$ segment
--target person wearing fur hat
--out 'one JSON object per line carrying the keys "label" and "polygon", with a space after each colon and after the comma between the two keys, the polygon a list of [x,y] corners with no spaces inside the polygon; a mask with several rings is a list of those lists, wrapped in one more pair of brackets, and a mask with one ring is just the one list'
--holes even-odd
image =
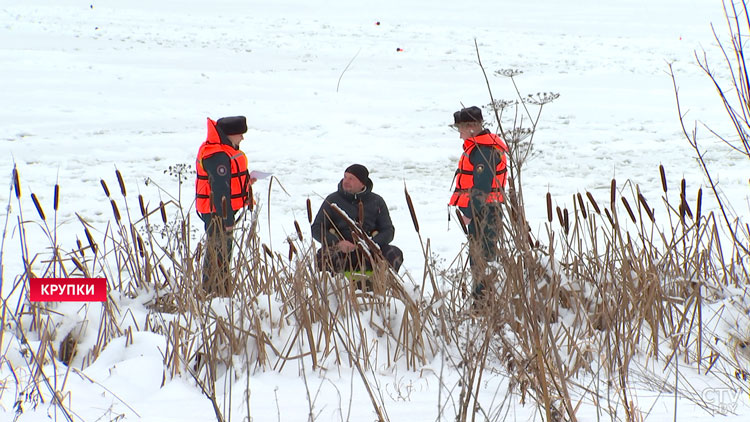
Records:
{"label": "person wearing fur hat", "polygon": [[237,211],[253,203],[250,186],[256,181],[249,176],[247,158],[239,148],[247,129],[246,118],[242,116],[222,117],[216,121],[208,119],[207,138],[199,149],[196,160],[196,210],[204,224],[206,235],[206,245],[204,257],[202,278],[204,290],[209,294],[220,296],[230,296],[232,292],[232,280],[229,270],[232,253],[232,231]]}
{"label": "person wearing fur hat", "polygon": [[[337,190],[326,197],[311,226],[312,237],[322,245],[316,255],[318,269],[332,272],[363,271],[371,271],[374,266],[369,256],[379,256],[375,251],[365,249],[379,248],[382,255],[394,270],[398,271],[403,261],[403,252],[397,247],[390,244],[394,237],[395,230],[391,220],[388,208],[383,198],[372,191],[373,185],[368,169],[360,164],[354,164],[345,169],[343,180],[339,182]],[[369,236],[369,240],[358,239],[358,232]],[[353,230],[352,225],[356,225],[357,229]]]}
{"label": "person wearing fur hat", "polygon": [[502,215],[500,205],[504,200],[504,191],[507,180],[507,145],[501,138],[483,127],[483,116],[480,108],[473,106],[455,112],[453,125],[463,142],[462,152],[454,178],[455,189],[449,201],[449,205],[457,206],[464,223],[468,227],[469,254],[474,286],[472,295],[476,299],[482,297],[485,289],[485,279],[492,271],[489,265],[497,260],[497,253],[499,230]]}

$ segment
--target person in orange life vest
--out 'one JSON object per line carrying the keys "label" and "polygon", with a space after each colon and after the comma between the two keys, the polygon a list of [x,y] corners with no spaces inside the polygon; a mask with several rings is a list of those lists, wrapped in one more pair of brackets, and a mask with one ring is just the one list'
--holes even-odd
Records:
{"label": "person in orange life vest", "polygon": [[483,277],[487,272],[488,263],[496,261],[499,233],[502,215],[500,204],[504,201],[503,193],[507,180],[507,145],[500,137],[483,128],[483,116],[480,108],[473,106],[454,112],[454,126],[463,142],[463,152],[460,158],[455,176],[455,188],[448,205],[457,206],[468,229],[469,253],[474,285],[473,295],[475,299],[481,297],[485,288]]}
{"label": "person in orange life vest", "polygon": [[343,179],[339,182],[337,191],[327,196],[320,208],[311,226],[311,232],[314,239],[323,245],[317,252],[316,261],[318,269],[332,272],[353,271],[370,271],[373,267],[369,257],[358,249],[350,226],[345,217],[333,210],[334,206],[343,212],[365,232],[380,249],[384,257],[393,269],[398,271],[403,261],[403,253],[398,247],[389,244],[394,238],[395,229],[392,223],[387,205],[382,197],[372,191],[373,183],[365,166],[354,163],[345,170]]}
{"label": "person in orange life vest", "polygon": [[250,194],[250,185],[256,181],[249,176],[246,155],[238,148],[247,130],[246,118],[242,116],[222,117],[215,122],[209,118],[207,122],[207,139],[200,147],[196,159],[196,210],[204,223],[206,234],[206,247],[203,264],[203,286],[207,293],[222,296],[231,296],[231,279],[229,269],[232,253],[232,230],[235,223],[235,212],[252,203],[253,199]]}

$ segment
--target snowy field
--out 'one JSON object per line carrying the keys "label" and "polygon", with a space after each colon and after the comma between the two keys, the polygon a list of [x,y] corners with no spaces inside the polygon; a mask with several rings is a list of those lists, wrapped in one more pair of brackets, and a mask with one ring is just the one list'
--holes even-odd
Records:
{"label": "snowy field", "polygon": [[[656,202],[661,195],[658,166],[663,163],[672,187],[684,177],[692,195],[706,182],[681,132],[668,63],[673,63],[688,123],[699,120],[723,132],[730,127],[709,80],[695,64],[694,50],[705,49],[717,69],[722,64],[710,28],[712,21],[722,37],[726,30],[720,2],[690,0],[554,1],[319,1],[148,1],[0,0],[0,173],[10,188],[12,166],[17,166],[25,199],[24,217],[37,217],[28,195],[34,192],[50,215],[55,182],[61,186],[58,241],[70,249],[83,234],[75,212],[102,229],[113,216],[99,179],[116,189],[115,169],[120,169],[131,192],[142,194],[151,207],[165,198],[154,184],[177,196],[178,184],[165,170],[175,164],[193,165],[198,147],[205,138],[205,119],[240,114],[247,116],[249,130],[242,145],[252,169],[272,172],[276,178],[269,197],[267,179],[255,185],[262,209],[261,240],[275,250],[286,251],[285,240],[298,220],[309,240],[305,200],[311,199],[314,211],[337,184],[348,164],[361,163],[370,169],[375,191],[388,202],[396,228],[395,244],[405,251],[404,271],[420,280],[425,260],[403,194],[405,185],[414,201],[423,239],[429,238],[437,258],[452,261],[466,239],[446,206],[461,145],[458,134],[449,128],[455,109],[490,103],[474,45],[477,41],[495,98],[515,99],[511,80],[493,75],[499,68],[524,71],[516,79],[521,93],[554,92],[561,96],[544,108],[535,139],[535,156],[525,167],[524,190],[532,229],[542,233],[546,214],[544,195],[549,191],[559,205],[570,205],[573,193],[589,191],[596,197],[608,198],[611,178],[638,184],[646,197]],[[71,373],[71,400],[90,400],[90,406],[79,407],[81,421],[112,420],[122,413],[126,420],[181,421],[213,420],[213,408],[188,378],[176,378],[161,388],[163,338],[151,333],[137,333],[132,347],[115,342],[83,373],[93,381]],[[378,374],[391,420],[436,420],[438,413],[437,378],[442,366],[439,359],[418,372],[386,367]],[[309,410],[299,367],[256,374],[250,378],[251,412],[254,421],[306,420]],[[327,373],[307,372],[319,420],[374,420],[368,397],[351,369],[330,368]],[[700,134],[725,194],[747,215],[747,161],[727,152],[703,130]],[[3,299],[22,269],[17,231],[5,231],[2,267]],[[644,391],[638,406],[650,411],[649,420],[673,420],[675,405],[673,396]],[[14,228],[19,214],[11,188],[0,190],[0,219]],[[687,400],[677,405],[677,421],[701,421],[712,417]],[[734,414],[720,420],[745,422],[750,414],[750,397],[741,397]],[[508,420],[539,420],[532,406],[516,403]],[[15,413],[11,391],[0,397],[0,419],[7,420]],[[48,420],[48,403],[23,413],[19,421]],[[42,253],[49,244],[39,232],[29,231],[30,249]],[[508,386],[501,376],[487,377],[487,397]],[[191,205],[193,178],[182,187],[182,204]],[[582,407],[579,421],[599,420],[594,408]],[[146,309],[133,303],[132,314],[142,317]],[[1,370],[3,384],[12,376]]]}

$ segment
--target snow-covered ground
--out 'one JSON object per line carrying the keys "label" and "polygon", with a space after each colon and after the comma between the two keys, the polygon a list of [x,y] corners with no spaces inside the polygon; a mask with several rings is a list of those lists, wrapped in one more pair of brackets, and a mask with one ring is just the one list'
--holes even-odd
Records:
{"label": "snow-covered ground", "polygon": [[[549,190],[558,204],[570,204],[573,193],[588,191],[606,199],[612,177],[637,183],[647,199],[661,196],[658,166],[663,163],[672,186],[685,176],[692,195],[706,183],[680,128],[668,63],[673,63],[688,122],[698,119],[723,132],[728,122],[710,81],[695,65],[694,50],[704,48],[715,65],[722,63],[709,26],[712,21],[721,35],[726,33],[720,2],[690,0],[554,1],[319,1],[150,1],[0,0],[0,172],[10,184],[11,168],[17,166],[25,199],[24,217],[37,218],[28,194],[34,192],[50,216],[55,183],[60,185],[58,242],[72,246],[83,233],[75,212],[103,230],[113,213],[99,182],[102,178],[116,191],[115,169],[120,169],[133,196],[139,191],[152,206],[162,198],[155,184],[176,195],[177,181],[164,171],[173,164],[193,164],[198,147],[205,137],[205,117],[247,115],[249,130],[242,145],[253,169],[272,172],[279,184],[256,183],[262,209],[261,239],[275,249],[285,250],[284,239],[293,232],[296,219],[307,233],[306,199],[316,208],[342,177],[343,169],[356,161],[369,167],[376,191],[388,201],[396,227],[395,243],[405,251],[404,271],[421,276],[424,259],[403,194],[405,185],[414,201],[422,235],[440,259],[453,259],[465,238],[446,205],[461,143],[449,126],[455,109],[490,102],[475,48],[476,39],[495,98],[515,99],[511,80],[493,75],[499,68],[524,71],[516,80],[523,95],[551,91],[561,96],[544,108],[535,139],[536,156],[525,167],[524,190],[532,229],[541,231],[547,215],[543,197]],[[161,386],[163,337],[137,332],[132,347],[116,341],[84,373],[95,382],[70,374],[71,400],[92,400],[91,409],[80,408],[82,420],[114,419],[119,412],[151,421],[213,419],[211,405],[189,379],[177,378]],[[391,367],[379,373],[391,419],[435,420],[438,411],[436,374],[441,365],[438,359],[419,373]],[[253,420],[306,420],[309,408],[298,367],[282,372],[256,373],[249,379]],[[320,420],[369,420],[374,417],[363,388],[349,368],[309,374]],[[703,129],[701,136],[725,192],[737,205],[748,203],[747,163],[714,142]],[[2,275],[3,299],[22,270],[18,232],[5,232]],[[673,417],[674,403],[670,397],[643,395],[639,404],[655,421]],[[19,213],[11,189],[1,189],[0,218],[15,227]],[[705,420],[709,416],[687,400],[676,408],[679,421]],[[41,253],[49,245],[40,232],[30,229],[30,250]],[[744,421],[750,413],[750,399],[742,397],[730,420]],[[0,393],[0,415],[13,415],[11,392]],[[531,406],[515,405],[513,420],[538,417]],[[27,410],[19,420],[47,420],[47,403],[34,412]],[[508,381],[489,377],[486,392],[490,397]],[[192,178],[182,187],[183,204],[192,202]],[[583,408],[579,420],[597,420],[594,410]],[[146,312],[136,303],[131,310],[137,316]],[[11,354],[8,358],[21,367],[22,358]],[[13,341],[5,335],[0,351]],[[0,370],[6,384],[11,375]]]}

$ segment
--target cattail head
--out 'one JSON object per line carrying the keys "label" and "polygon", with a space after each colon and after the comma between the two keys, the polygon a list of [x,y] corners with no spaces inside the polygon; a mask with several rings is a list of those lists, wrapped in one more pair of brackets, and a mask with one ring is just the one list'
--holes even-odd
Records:
{"label": "cattail head", "polygon": [[136,243],[138,252],[141,258],[145,256],[145,249],[143,241],[140,235],[136,234]]}
{"label": "cattail head", "polygon": [[686,181],[684,177],[681,181],[680,192],[681,196],[683,199],[686,198]]}
{"label": "cattail head", "polygon": [[109,199],[110,196],[110,192],[105,181],[102,179],[100,179],[100,182],[105,194]]}
{"label": "cattail head", "polygon": [[54,191],[54,198],[53,207],[56,212],[58,210],[59,202],[59,184],[55,184]]}
{"label": "cattail head", "polygon": [[685,220],[685,209],[684,202],[681,202],[678,208],[679,212],[680,218],[683,224],[684,224]]}
{"label": "cattail head", "polygon": [[636,224],[636,219],[634,214],[627,199],[623,196],[622,195],[621,199],[626,209],[626,210],[630,217],[634,224],[635,222]]}
{"label": "cattail head", "polygon": [[578,203],[580,207],[583,218],[586,219],[587,217],[587,213],[585,204],[581,194],[580,195],[580,191],[576,196],[577,196]]}
{"label": "cattail head", "polygon": [[306,203],[307,215],[309,223],[312,224],[313,221],[312,216],[311,202],[309,198],[307,198]]}
{"label": "cattail head", "polygon": [[639,192],[638,195],[640,204],[645,210],[648,216],[652,223],[655,222],[654,212],[650,207],[647,202],[644,196]]}
{"label": "cattail head", "polygon": [[303,239],[303,235],[300,227],[297,221],[295,219],[294,223],[295,229],[298,236],[298,238],[301,242]]}
{"label": "cattail head", "polygon": [[84,227],[84,232],[90,247],[93,253],[96,255],[98,251],[97,246],[93,239],[90,232],[87,227]]}
{"label": "cattail head", "polygon": [[81,273],[85,274],[87,273],[84,267],[78,259],[75,258],[77,257],[71,256],[71,259],[75,266]]}
{"label": "cattail head", "polygon": [[702,204],[702,188],[699,188],[697,196],[696,213],[696,224],[700,223]]}
{"label": "cattail head", "polygon": [[552,203],[551,196],[550,192],[547,192],[546,196],[547,214],[548,222],[553,222]]}
{"label": "cattail head", "polygon": [[46,219],[45,215],[36,195],[33,192],[31,195],[32,200],[39,215],[41,219],[46,221]]}
{"label": "cattail head", "polygon": [[126,191],[123,179],[121,174],[119,170],[117,168],[116,171],[116,175],[121,192],[124,198],[125,196],[126,198]]}
{"label": "cattail head", "polygon": [[615,227],[615,223],[609,210],[605,208],[605,213],[610,223],[613,228]]}
{"label": "cattail head", "polygon": [[20,184],[18,171],[16,166],[14,164],[13,173],[13,178],[15,194],[17,199],[19,199],[21,194]]}
{"label": "cattail head", "polygon": [[597,214],[601,214],[600,208],[599,207],[593,196],[590,192],[587,191],[586,194],[589,201],[592,205]]}
{"label": "cattail head", "polygon": [[664,193],[667,193],[668,189],[667,184],[664,167],[665,166],[661,165],[659,167],[661,179],[662,186]]}
{"label": "cattail head", "polygon": [[464,233],[464,235],[468,235],[468,229],[462,217],[462,215],[458,208],[456,208],[455,211],[457,218]]}
{"label": "cattail head", "polygon": [[272,259],[273,258],[273,254],[269,247],[264,243],[263,245],[262,243],[262,247],[264,251],[264,252],[268,257]]}
{"label": "cattail head", "polygon": [[228,215],[228,212],[231,208],[231,204],[230,206],[229,200],[225,195],[223,198],[222,196],[221,207],[221,211],[220,215],[222,216],[222,219],[226,219]]}
{"label": "cattail head", "polygon": [[118,208],[114,199],[111,199],[111,204],[116,222],[119,223],[121,219],[121,216]]}
{"label": "cattail head", "polygon": [[164,203],[162,202],[164,201],[160,201],[160,211],[162,220],[165,225],[166,225],[167,221],[167,217]]}
{"label": "cattail head", "polygon": [[[419,233],[420,230],[418,221],[413,204],[413,202],[408,191],[405,185],[404,191],[407,204],[407,205],[409,209],[412,221],[416,232]],[[459,220],[461,220],[460,217]]]}
{"label": "cattail head", "polygon": [[689,206],[688,202],[686,200],[682,202],[684,209],[684,213],[686,213],[688,217],[693,218],[693,214],[690,207]]}
{"label": "cattail head", "polygon": [[146,211],[143,198],[141,194],[139,194],[138,198],[139,202],[139,206],[142,217],[146,218]]}

